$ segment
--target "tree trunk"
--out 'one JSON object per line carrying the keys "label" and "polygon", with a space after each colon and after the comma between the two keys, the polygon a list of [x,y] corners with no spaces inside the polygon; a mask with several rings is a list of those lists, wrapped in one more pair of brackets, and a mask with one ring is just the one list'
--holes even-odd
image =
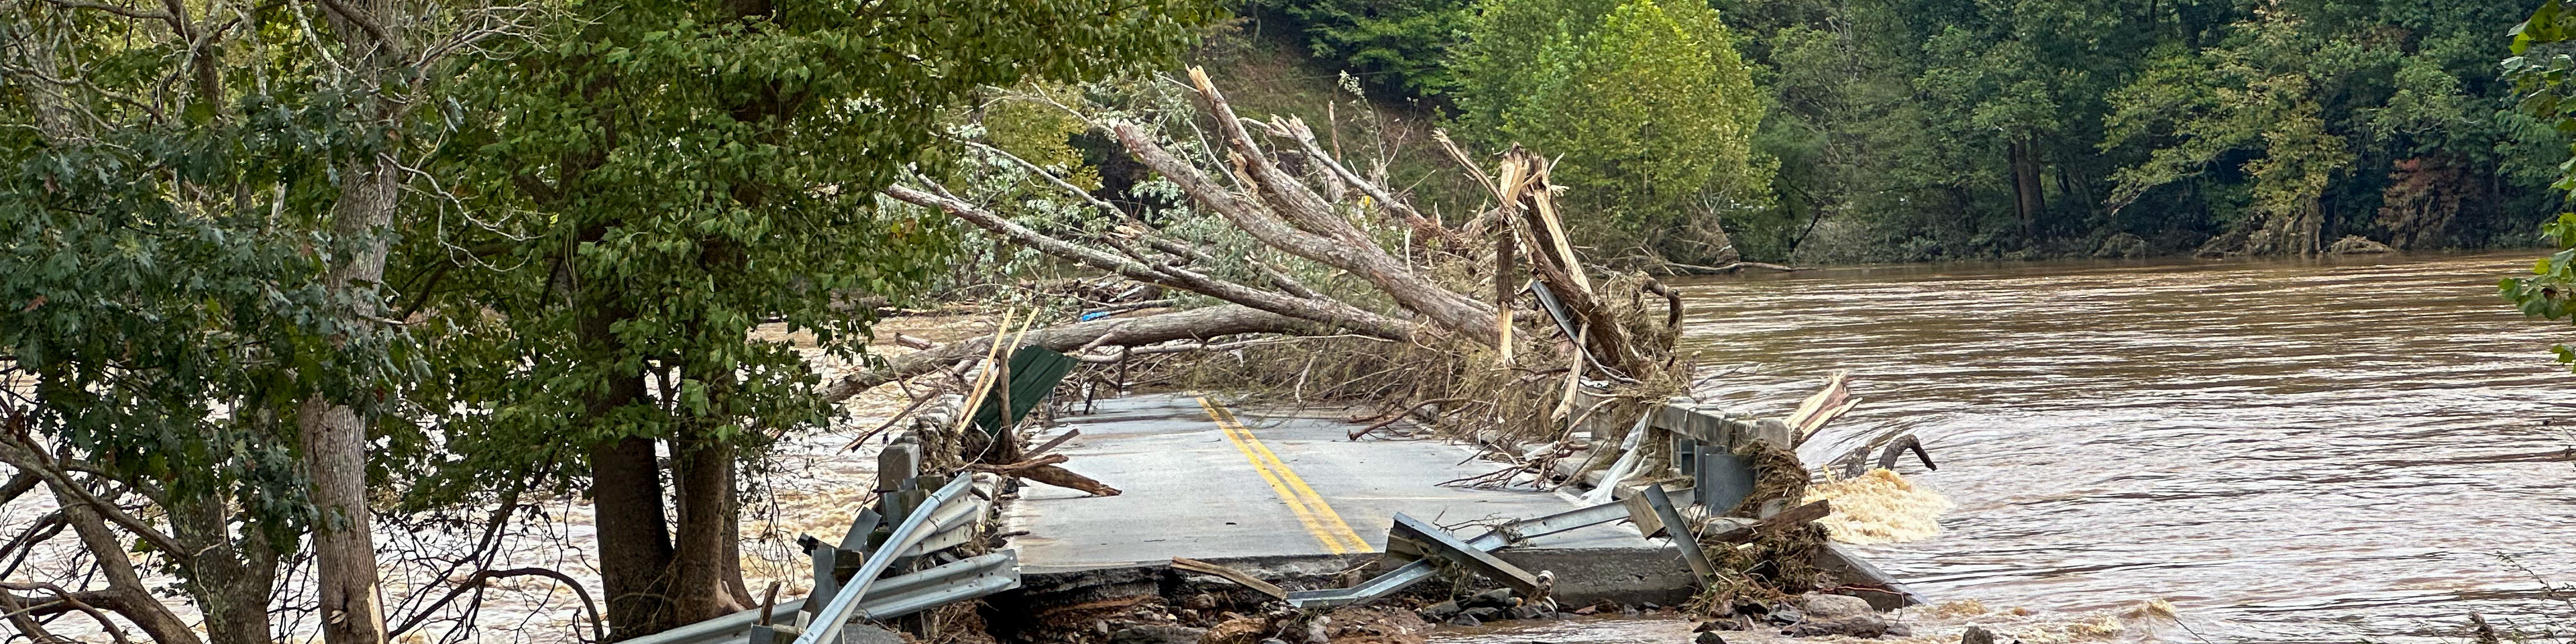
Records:
{"label": "tree trunk", "polygon": [[[676,529],[672,567],[672,594],[677,623],[684,624],[711,619],[750,608],[735,601],[730,589],[738,579],[739,546],[734,481],[736,448],[728,441],[710,436],[704,427],[693,427],[686,437],[672,442],[676,511]],[[710,421],[694,419],[682,421],[695,426]]]}
{"label": "tree trunk", "polygon": [[[665,519],[662,487],[653,439],[629,436],[593,446],[591,454],[595,518],[602,585],[612,640],[623,640],[662,631],[677,625],[666,580],[674,554]],[[620,393],[641,394],[641,380],[631,380],[632,387],[617,387]]]}
{"label": "tree trunk", "polygon": [[191,559],[190,594],[197,598],[205,620],[203,629],[210,644],[267,644],[273,641],[268,605],[273,591],[279,556],[258,524],[244,525],[240,542],[235,542],[225,499],[218,493],[168,501],[169,520],[174,538],[199,549]]}
{"label": "tree trunk", "polygon": [[[315,590],[326,644],[385,644],[386,630],[367,494],[367,422],[356,408],[315,395],[304,400],[296,418],[318,518],[311,537],[316,564]],[[323,287],[349,307],[340,318],[345,330],[334,342],[377,341],[369,336],[381,334],[381,295],[376,286],[381,281],[401,176],[389,153],[381,153],[343,168],[339,198],[333,209],[335,242],[358,245],[342,248],[325,277]],[[369,122],[388,127],[401,117],[403,88],[387,85],[407,63],[390,0],[346,0],[332,4],[328,15],[334,37],[355,64],[354,81],[371,94],[365,108]]]}
{"label": "tree trunk", "polygon": [[[383,644],[385,627],[367,494],[367,423],[355,408],[316,396],[304,400],[296,418],[317,517],[312,536],[316,567],[316,587],[324,639],[327,644]],[[341,321],[352,333],[377,334],[378,290],[387,251],[383,230],[392,222],[398,169],[382,158],[344,170],[342,193],[334,208],[335,234],[339,241],[364,240],[326,274],[324,287],[351,308]],[[336,342],[374,341],[342,335]]]}
{"label": "tree trunk", "polygon": [[2024,235],[2035,235],[2037,221],[2045,207],[2043,190],[2041,166],[2037,158],[2035,135],[2011,143],[2008,148],[2008,156],[2014,183],[2017,210]]}

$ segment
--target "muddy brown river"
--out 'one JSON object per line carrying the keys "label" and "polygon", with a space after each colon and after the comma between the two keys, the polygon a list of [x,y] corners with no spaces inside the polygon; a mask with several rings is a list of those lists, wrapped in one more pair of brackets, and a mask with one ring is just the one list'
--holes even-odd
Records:
{"label": "muddy brown river", "polygon": [[1691,281],[1686,345],[1705,352],[1703,365],[1762,364],[1759,374],[1713,381],[1700,393],[1766,414],[1782,413],[1832,370],[1849,369],[1864,405],[1801,449],[1812,465],[1891,431],[1916,434],[1941,466],[1933,473],[1910,461],[1898,471],[1956,501],[1936,538],[1863,548],[1877,563],[1936,599],[1976,599],[1990,606],[2077,613],[2161,598],[2177,606],[2199,638],[2253,642],[2459,641],[2470,610],[2532,629],[2576,627],[2576,609],[2551,598],[2539,579],[2576,585],[2576,436],[2544,419],[2576,419],[2576,378],[2550,360],[2549,343],[2576,340],[2576,329],[2524,320],[2495,295],[2497,279],[2526,270],[2537,252],[2271,262],[2067,263],[1870,267]]}

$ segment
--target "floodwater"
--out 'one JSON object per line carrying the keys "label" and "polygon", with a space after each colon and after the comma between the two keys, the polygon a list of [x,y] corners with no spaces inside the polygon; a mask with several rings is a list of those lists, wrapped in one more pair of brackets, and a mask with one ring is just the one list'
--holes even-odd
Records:
{"label": "floodwater", "polygon": [[1877,564],[1936,600],[1973,598],[1989,606],[2075,614],[2166,599],[2185,616],[2195,640],[2260,642],[2461,641],[2469,611],[2533,631],[2576,629],[2576,607],[2550,597],[2542,582],[2576,586],[2576,378],[2551,360],[2548,344],[2576,340],[2576,328],[2525,320],[2495,294],[2498,279],[2528,270],[2537,252],[2262,262],[2062,263],[1872,267],[1690,281],[1685,346],[1703,352],[1702,367],[1759,364],[1757,371],[1707,382],[1698,394],[1768,415],[1784,413],[1833,370],[1851,370],[1862,407],[1804,445],[1801,456],[1817,465],[1892,432],[1917,435],[1941,467],[1928,473],[1910,459],[1898,471],[1952,499],[1938,537],[1862,548]]}

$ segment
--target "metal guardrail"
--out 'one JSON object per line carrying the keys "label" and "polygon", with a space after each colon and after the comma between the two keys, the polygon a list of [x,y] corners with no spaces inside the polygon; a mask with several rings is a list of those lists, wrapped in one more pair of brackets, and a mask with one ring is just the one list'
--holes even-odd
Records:
{"label": "metal guardrail", "polygon": [[[917,438],[906,434],[880,454],[880,479],[877,506],[862,509],[837,545],[801,539],[813,559],[814,583],[808,597],[687,625],[632,640],[629,644],[717,644],[782,642],[792,635],[799,644],[831,644],[851,620],[883,620],[1020,587],[1018,552],[1003,550],[889,577],[885,572],[911,566],[913,561],[975,540],[990,509],[989,494],[977,491],[978,475],[960,475],[932,493],[920,488],[942,479],[921,475]],[[879,532],[889,514],[902,518],[889,534]],[[871,542],[879,533],[886,536],[881,542]]]}
{"label": "metal guardrail", "polygon": [[[859,619],[880,620],[898,617],[945,604],[1012,589],[1019,586],[1017,551],[1004,550],[908,574],[879,580],[872,585],[871,597],[862,602],[854,616]],[[761,611],[756,608],[627,641],[623,644],[721,644],[746,641],[759,621]],[[781,602],[769,610],[772,622],[791,622],[807,603],[803,598]]]}
{"label": "metal guardrail", "polygon": [[981,500],[967,492],[975,482],[973,476],[959,476],[926,498],[918,506],[861,565],[847,586],[842,587],[795,640],[795,644],[830,644],[838,639],[844,624],[860,609],[859,605],[881,575],[899,558],[907,558],[907,553],[937,532],[935,519],[942,516],[954,517],[974,513],[961,513],[953,506]]}
{"label": "metal guardrail", "polygon": [[[1466,541],[1466,545],[1479,551],[1488,552],[1526,540],[1620,520],[1629,516],[1624,504],[1608,503],[1536,518],[1510,522]],[[1421,581],[1429,579],[1438,572],[1438,563],[1417,559],[1350,588],[1288,592],[1287,603],[1298,608],[1327,607],[1366,603],[1399,591]]]}

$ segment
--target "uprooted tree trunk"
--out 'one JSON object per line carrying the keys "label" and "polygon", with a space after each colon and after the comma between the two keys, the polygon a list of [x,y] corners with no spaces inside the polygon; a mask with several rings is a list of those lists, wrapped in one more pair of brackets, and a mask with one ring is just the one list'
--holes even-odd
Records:
{"label": "uprooted tree trunk", "polygon": [[[1676,352],[1683,297],[1642,273],[1608,274],[1585,262],[1570,244],[1545,157],[1516,146],[1487,166],[1443,137],[1434,137],[1492,201],[1455,227],[1417,211],[1400,193],[1343,165],[1299,119],[1242,119],[1200,70],[1190,73],[1201,122],[1158,129],[1132,120],[1098,123],[1127,153],[1187,196],[1192,208],[1144,215],[1122,209],[1037,166],[988,145],[966,144],[1033,179],[971,184],[1052,185],[1096,220],[1067,225],[1057,207],[1018,221],[1003,211],[1028,202],[1027,194],[962,196],[926,176],[884,190],[889,198],[948,214],[1006,242],[1091,270],[1222,302],[1163,313],[1074,322],[921,348],[828,383],[823,398],[839,401],[880,385],[1001,357],[997,341],[1070,353],[1088,362],[1124,361],[1134,355],[1224,351],[1224,360],[1165,361],[1157,367],[1214,385],[1380,405],[1390,417],[1421,416],[1454,435],[1489,443],[1509,467],[1466,484],[1546,486],[1588,482],[1587,473],[1608,468],[1596,485],[1605,496],[1640,477],[1668,476],[1671,454],[1664,441],[1643,440],[1639,418],[1688,390],[1691,364]],[[1756,468],[1783,480],[1762,487],[1772,497],[1796,501],[1807,475],[1791,450],[1755,447]],[[1110,495],[1118,491],[1094,481],[1050,481],[1031,476],[1063,458],[982,463],[981,469]],[[1837,383],[1791,419],[1801,435],[1850,407]],[[1761,556],[1799,562],[1822,536],[1809,529],[1796,538],[1770,539]],[[1788,573],[1797,563],[1760,582],[1800,592],[1811,578]],[[982,404],[984,386],[1006,376],[987,365],[967,404]],[[1212,132],[1213,140],[1196,149],[1182,130]]]}
{"label": "uprooted tree trunk", "polygon": [[[1455,344],[1467,349],[1499,350],[1509,337],[1497,309],[1512,304],[1479,299],[1480,285],[1517,282],[1517,277],[1496,274],[1454,284],[1435,277],[1436,269],[1451,265],[1491,272],[1493,265],[1478,266],[1479,248],[1527,249],[1526,266],[1578,323],[1590,364],[1626,381],[1657,365],[1666,352],[1641,348],[1631,337],[1630,325],[1599,303],[1594,287],[1568,243],[1547,182],[1545,161],[1518,148],[1505,155],[1496,178],[1468,168],[1503,205],[1456,231],[1423,216],[1395,193],[1349,169],[1318,145],[1310,128],[1294,118],[1263,122],[1241,119],[1201,71],[1191,70],[1193,84],[1223,143],[1227,166],[1215,171],[1170,149],[1143,125],[1125,121],[1103,125],[1133,157],[1180,187],[1197,206],[1269,248],[1360,279],[1374,289],[1367,293],[1322,293],[1273,265],[1250,259],[1266,284],[1223,279],[1200,267],[1221,261],[1196,249],[1199,244],[1166,233],[1062,182],[1068,193],[1108,216],[1130,218],[1117,235],[1083,239],[1034,229],[925,179],[920,187],[897,185],[884,192],[894,199],[942,211],[1003,239],[1082,266],[1141,282],[1189,291],[1231,304],[1134,318],[1092,321],[1032,330],[1023,343],[1062,351],[1090,347],[1132,347],[1250,333],[1313,334],[1328,331],[1429,346]],[[982,356],[989,340],[977,339],[910,355],[830,383],[824,393],[828,400],[844,399],[872,387]],[[1443,249],[1419,260],[1391,250],[1353,218],[1371,212]],[[1307,173],[1292,172],[1284,157],[1294,157]],[[1383,298],[1396,310],[1375,309],[1369,302]],[[1254,129],[1281,147],[1263,146]]]}
{"label": "uprooted tree trunk", "polygon": [[[1098,123],[1129,154],[1188,195],[1196,216],[1222,223],[1189,228],[1128,213],[1035,166],[985,145],[974,148],[1003,156],[1115,225],[1106,233],[1020,223],[993,206],[954,192],[927,177],[883,191],[890,198],[946,213],[1009,243],[1128,280],[1202,295],[1225,304],[1133,317],[1077,322],[1029,330],[1014,343],[1078,354],[1089,362],[1120,360],[1135,354],[1224,348],[1249,361],[1253,342],[1217,343],[1218,338],[1259,334],[1305,344],[1278,353],[1362,373],[1316,389],[1393,409],[1435,408],[1455,431],[1562,443],[1575,440],[1566,428],[1593,413],[1626,417],[1683,392],[1688,367],[1671,352],[1679,323],[1680,297],[1643,275],[1615,275],[1599,282],[1570,244],[1544,157],[1516,147],[1499,156],[1490,173],[1469,154],[1439,136],[1451,159],[1492,198],[1491,207],[1454,228],[1421,214],[1397,192],[1343,165],[1299,119],[1242,119],[1201,71],[1191,70],[1191,84],[1215,142],[1194,150],[1137,121]],[[976,338],[905,355],[828,383],[822,395],[837,402],[873,387],[993,356],[993,338]],[[1263,250],[1248,256],[1211,256],[1204,230],[1230,229]],[[1278,386],[1280,374],[1239,375],[1243,382]],[[1374,339],[1328,346],[1311,338],[1330,335]],[[1563,324],[1541,303],[1536,291],[1551,295]],[[1621,445],[1616,435],[1591,437],[1595,444]]]}

